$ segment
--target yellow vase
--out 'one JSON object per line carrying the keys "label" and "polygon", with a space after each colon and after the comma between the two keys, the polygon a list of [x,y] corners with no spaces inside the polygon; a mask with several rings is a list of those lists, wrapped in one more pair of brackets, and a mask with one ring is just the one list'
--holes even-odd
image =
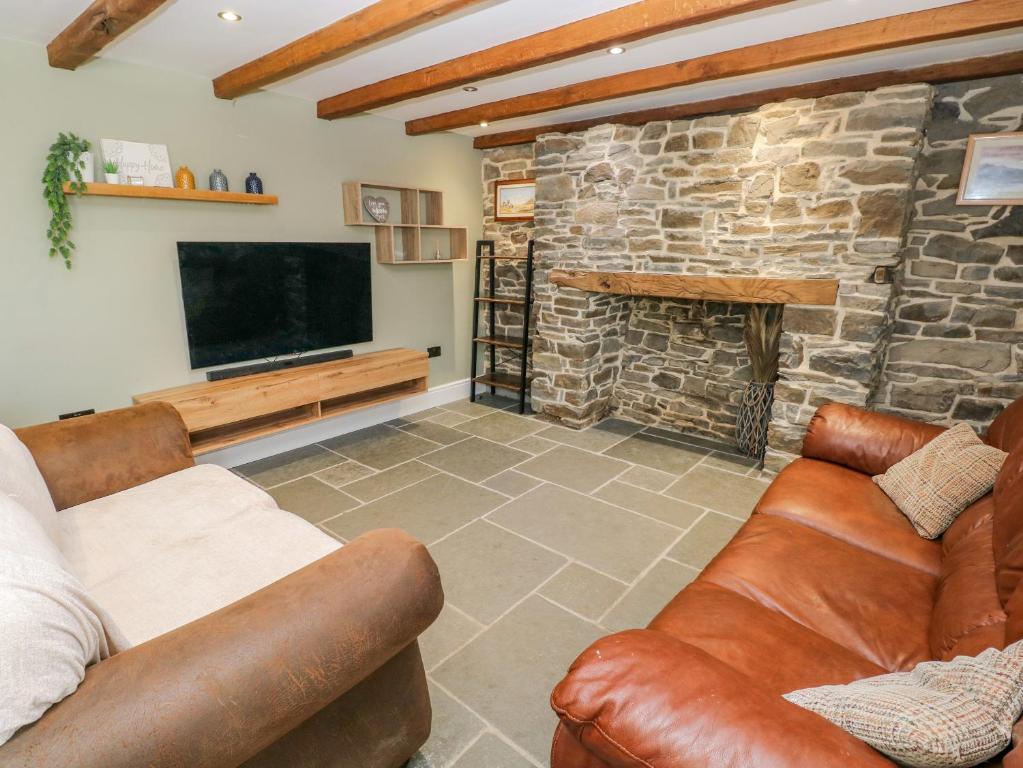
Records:
{"label": "yellow vase", "polygon": [[187,166],[183,165],[177,171],[175,175],[175,187],[182,189],[195,189],[196,185],[195,178],[193,174]]}

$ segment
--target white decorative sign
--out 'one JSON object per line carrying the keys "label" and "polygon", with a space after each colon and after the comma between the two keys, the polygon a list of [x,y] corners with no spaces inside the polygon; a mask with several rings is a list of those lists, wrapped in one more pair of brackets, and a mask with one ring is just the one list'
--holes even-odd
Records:
{"label": "white decorative sign", "polygon": [[114,161],[118,167],[119,183],[127,183],[128,177],[141,177],[145,186],[166,187],[173,187],[173,179],[167,146],[163,145],[107,139],[101,139],[101,149],[104,161]]}

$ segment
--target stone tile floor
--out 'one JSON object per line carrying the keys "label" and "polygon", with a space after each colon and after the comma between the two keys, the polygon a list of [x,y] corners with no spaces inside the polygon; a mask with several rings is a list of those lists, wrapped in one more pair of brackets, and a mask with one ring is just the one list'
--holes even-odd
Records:
{"label": "stone tile floor", "polygon": [[548,705],[549,692],[576,656],[592,641],[609,632],[642,626],[711,559],[740,526],[766,484],[750,461],[712,442],[610,418],[582,432],[553,426],[535,416],[518,416],[507,398],[484,397],[476,402],[456,402],[235,468],[237,472],[270,491],[282,508],[300,516],[343,541],[378,527],[402,527],[428,545],[440,569],[447,602],[438,620],[420,639],[435,711],[432,737],[411,763],[416,768],[546,768],[555,718]]}

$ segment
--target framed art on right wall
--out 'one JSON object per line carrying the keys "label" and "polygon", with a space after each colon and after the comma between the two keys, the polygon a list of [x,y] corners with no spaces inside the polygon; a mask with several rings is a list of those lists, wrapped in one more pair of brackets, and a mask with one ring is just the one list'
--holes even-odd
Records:
{"label": "framed art on right wall", "polygon": [[517,179],[515,180],[496,180],[494,187],[494,217],[497,222],[509,222],[530,221],[534,219],[535,196],[535,179]]}
{"label": "framed art on right wall", "polygon": [[1023,133],[970,135],[957,201],[957,205],[1023,205]]}

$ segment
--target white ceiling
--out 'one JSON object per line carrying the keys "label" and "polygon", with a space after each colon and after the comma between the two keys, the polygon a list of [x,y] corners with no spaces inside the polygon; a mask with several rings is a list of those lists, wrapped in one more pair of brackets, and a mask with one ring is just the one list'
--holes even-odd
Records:
{"label": "white ceiling", "polygon": [[[476,94],[456,89],[374,111],[379,115],[402,121],[598,77],[890,15],[953,4],[957,0],[796,0],[780,7],[630,43],[624,55],[593,54],[478,83]],[[103,57],[211,78],[368,5],[369,0],[174,0],[104,51]],[[314,101],[337,93],[628,4],[636,0],[485,0],[469,9],[273,86],[272,90]],[[922,46],[648,94],[495,123],[486,129],[474,127],[460,131],[471,135],[698,100],[796,83],[1023,49],[1023,30]],[[4,0],[0,36],[45,44],[88,5],[90,0]],[[216,12],[229,8],[242,14],[243,22],[230,24],[217,19]]]}

